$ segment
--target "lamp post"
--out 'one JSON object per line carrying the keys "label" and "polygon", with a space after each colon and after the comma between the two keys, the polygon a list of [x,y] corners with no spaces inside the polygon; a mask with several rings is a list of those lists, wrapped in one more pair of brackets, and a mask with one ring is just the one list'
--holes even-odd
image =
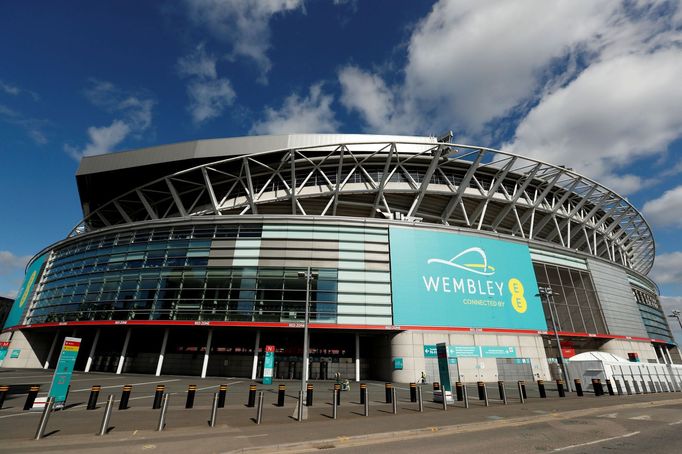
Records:
{"label": "lamp post", "polygon": [[555,307],[553,293],[551,287],[538,287],[540,299],[544,297],[548,304],[551,320],[559,354],[559,361],[563,376],[569,391],[572,391],[572,386],[570,380],[570,378],[561,347],[553,306]]}
{"label": "lamp post", "polygon": [[682,329],[682,321],[680,317],[681,313],[679,310],[672,310],[672,312],[668,317],[672,318],[676,318],[681,329]]}
{"label": "lamp post", "polygon": [[303,357],[302,362],[301,393],[302,397],[305,394],[307,381],[308,371],[309,343],[308,331],[309,323],[309,316],[310,294],[311,281],[318,277],[319,273],[311,271],[311,267],[309,265],[306,272],[298,272],[298,278],[305,278],[306,282],[306,297],[305,304],[304,327]]}

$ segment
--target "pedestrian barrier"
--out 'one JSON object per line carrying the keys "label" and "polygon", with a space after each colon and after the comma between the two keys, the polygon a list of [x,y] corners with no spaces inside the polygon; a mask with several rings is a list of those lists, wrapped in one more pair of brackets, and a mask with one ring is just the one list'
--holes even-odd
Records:
{"label": "pedestrian barrier", "polygon": [[153,402],[152,409],[157,409],[161,408],[162,400],[164,395],[165,389],[165,385],[157,385],[155,389],[155,394]]}
{"label": "pedestrian barrier", "polygon": [[583,391],[581,381],[580,379],[576,379],[575,378],[574,383],[576,389],[576,393],[578,397],[582,397],[583,395]]}
{"label": "pedestrian barrier", "polygon": [[458,402],[463,400],[463,387],[462,383],[458,381],[458,382],[455,383],[456,396]]}
{"label": "pedestrian barrier", "polygon": [[366,383],[361,383],[359,388],[360,390],[360,404],[365,404],[366,395],[367,385]]}
{"label": "pedestrian barrier", "polygon": [[282,384],[281,383],[278,387],[278,393],[277,406],[282,407],[284,406],[284,402],[286,389],[286,385]]}
{"label": "pedestrian barrier", "polygon": [[409,384],[410,392],[410,402],[416,402],[417,400],[417,395],[416,397],[417,392],[416,390],[417,386],[416,383],[411,383]]}
{"label": "pedestrian barrier", "polygon": [[341,405],[341,384],[337,383],[335,384],[334,384],[333,388],[335,392],[335,403],[337,406]]}
{"label": "pedestrian barrier", "polygon": [[122,389],[122,393],[121,398],[119,404],[119,410],[124,410],[129,408],[128,405],[129,400],[132,389],[132,385],[124,385]]}
{"label": "pedestrian barrier", "polygon": [[540,397],[541,398],[546,398],[546,391],[545,387],[544,382],[543,380],[537,380],[538,389]]}
{"label": "pedestrian barrier", "polygon": [[224,408],[226,401],[226,394],[228,389],[228,385],[226,384],[222,384],[219,386],[218,397],[218,408]]}
{"label": "pedestrian barrier", "polygon": [[99,385],[95,385],[91,387],[91,390],[89,398],[86,409],[89,410],[93,410],[96,408],[99,394],[101,390],[101,386]]}
{"label": "pedestrian barrier", "polygon": [[563,380],[557,378],[556,383],[559,397],[565,397],[564,383]]}
{"label": "pedestrian barrier", "polygon": [[392,383],[385,383],[385,401],[388,405],[388,403],[392,403],[392,391],[393,387]]}
{"label": "pedestrian barrier", "polygon": [[257,385],[253,384],[249,386],[249,392],[248,396],[247,407],[251,407],[250,408],[254,407],[255,403],[256,395]]}
{"label": "pedestrian barrier", "polygon": [[306,391],[306,406],[310,407],[313,406],[314,391],[314,387],[313,384],[307,384]]}
{"label": "pedestrian barrier", "polygon": [[23,408],[24,411],[29,410],[32,408],[38,393],[40,389],[40,385],[31,385]]}
{"label": "pedestrian barrier", "polygon": [[193,408],[195,397],[197,386],[195,385],[188,385],[188,389],[187,394],[185,408],[189,409]]}

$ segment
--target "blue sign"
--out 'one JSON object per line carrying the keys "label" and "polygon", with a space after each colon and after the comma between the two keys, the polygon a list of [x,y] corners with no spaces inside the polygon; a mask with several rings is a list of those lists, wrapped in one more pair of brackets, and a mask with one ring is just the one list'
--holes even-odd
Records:
{"label": "blue sign", "polygon": [[481,357],[481,347],[477,346],[457,346],[449,345],[448,348],[448,354],[449,356],[461,358],[462,357]]}
{"label": "blue sign", "polygon": [[393,361],[393,369],[396,370],[403,370],[403,358],[394,358]]}
{"label": "blue sign", "polygon": [[[444,392],[445,391],[451,391],[451,384],[448,363],[449,365],[446,344],[442,343],[436,344],[438,360],[438,365],[441,388]],[[446,394],[443,392],[443,398],[445,399]]]}
{"label": "blue sign", "polygon": [[4,328],[6,328],[22,324],[25,313],[28,308],[33,290],[38,281],[39,281],[42,267],[47,257],[47,254],[39,257],[28,267],[24,282],[18,292],[17,297],[8,316],[4,325]]}
{"label": "blue sign", "polygon": [[538,288],[527,245],[491,239],[452,233],[394,227],[390,227],[391,271],[394,325],[411,326],[435,326],[540,330],[545,331],[547,327],[540,299],[536,294]]}
{"label": "blue sign", "polygon": [[275,345],[266,345],[265,352],[264,364],[263,375],[263,379],[262,383],[268,385],[272,384],[272,380],[274,368],[275,352]]}
{"label": "blue sign", "polygon": [[481,348],[482,358],[517,358],[515,347],[499,346],[482,346]]}
{"label": "blue sign", "polygon": [[66,400],[73,371],[78,354],[81,342],[81,338],[66,337],[64,341],[60,356],[54,373],[50,389],[48,396],[54,397],[55,405],[59,407],[63,406]]}

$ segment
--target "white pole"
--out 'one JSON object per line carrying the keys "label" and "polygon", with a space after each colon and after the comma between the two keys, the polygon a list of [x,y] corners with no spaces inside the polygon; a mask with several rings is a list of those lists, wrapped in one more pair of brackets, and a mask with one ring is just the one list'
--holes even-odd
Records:
{"label": "white pole", "polygon": [[128,346],[131,334],[131,328],[128,328],[126,332],[126,336],[124,342],[121,354],[117,368],[116,374],[119,375],[122,373],[123,367]]}
{"label": "white pole", "polygon": [[47,369],[49,368],[50,360],[53,354],[59,335],[59,331],[57,331],[54,336],[53,341],[49,350],[46,360],[44,364],[43,369]]}
{"label": "white pole", "polygon": [[260,339],[260,330],[257,330],[256,333],[255,344],[253,354],[253,361],[251,379],[255,381],[257,374],[258,358],[258,354]]}
{"label": "white pole", "polygon": [[358,382],[360,381],[360,338],[359,333],[356,333],[355,336],[355,381]]}
{"label": "white pole", "polygon": [[653,345],[655,351],[656,357],[656,363],[660,363],[659,356],[659,351],[657,346],[655,345]]}
{"label": "white pole", "polygon": [[201,378],[205,378],[206,376],[209,358],[212,339],[213,329],[211,329],[213,328],[209,329],[208,334],[206,346],[205,353],[203,361],[201,376]]}
{"label": "white pole", "polygon": [[97,330],[89,353],[84,371],[84,372],[88,373],[90,370],[92,364],[98,341],[100,334],[100,328],[97,328]]}
{"label": "white pole", "polygon": [[155,375],[160,377],[163,364],[166,349],[169,332],[169,328],[166,328],[164,332],[161,348],[157,364],[156,372]]}

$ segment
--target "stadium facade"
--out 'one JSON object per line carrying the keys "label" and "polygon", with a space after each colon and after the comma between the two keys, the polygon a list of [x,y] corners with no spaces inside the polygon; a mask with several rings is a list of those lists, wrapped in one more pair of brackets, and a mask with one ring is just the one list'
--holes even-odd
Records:
{"label": "stadium facade", "polygon": [[680,363],[680,355],[659,302],[657,285],[646,276],[653,266],[655,247],[650,226],[625,198],[568,168],[497,150],[451,143],[452,138],[306,134],[203,140],[83,158],[76,176],[84,218],[66,238],[40,251],[27,266],[26,278],[0,337],[7,349],[3,367],[53,367],[63,338],[74,335],[84,339],[76,370],[252,377],[261,376],[265,345],[276,346],[276,378],[301,378],[305,301],[310,300],[310,379],[326,379],[337,374],[353,379],[371,378],[404,382],[436,377],[436,343],[447,343],[453,373],[465,380],[559,379],[557,335],[564,358],[595,349],[643,362]]}

